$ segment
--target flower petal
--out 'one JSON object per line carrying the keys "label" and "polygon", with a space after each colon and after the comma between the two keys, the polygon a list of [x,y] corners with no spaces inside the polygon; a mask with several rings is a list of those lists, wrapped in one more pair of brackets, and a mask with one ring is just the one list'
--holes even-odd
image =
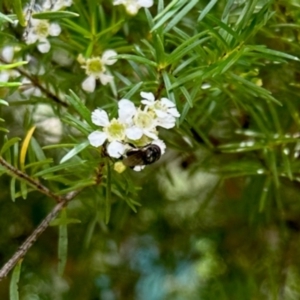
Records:
{"label": "flower petal", "polygon": [[113,50],[106,50],[103,54],[101,60],[103,64],[108,65],[114,65],[112,64],[116,63],[117,59],[115,59],[111,58],[117,55],[117,52]]}
{"label": "flower petal", "polygon": [[102,146],[106,139],[107,138],[106,133],[98,131],[93,131],[88,137],[88,139],[89,141],[92,146],[97,147]]}
{"label": "flower petal", "polygon": [[113,3],[113,5],[119,5],[124,3],[124,0],[114,0]]}
{"label": "flower petal", "polygon": [[56,23],[51,23],[49,27],[49,35],[54,36],[58,36],[61,32],[61,27]]}
{"label": "flower petal", "polygon": [[158,118],[163,118],[167,116],[168,114],[168,112],[163,111],[159,109],[154,109],[155,113],[156,114]]}
{"label": "flower petal", "polygon": [[106,111],[103,110],[99,108],[92,112],[92,116],[91,117],[92,121],[95,125],[102,126],[102,127],[105,126],[109,125],[109,119],[107,114]]}
{"label": "flower petal", "polygon": [[51,46],[48,40],[47,39],[44,39],[40,40],[37,46],[38,50],[42,53],[46,53],[49,52]]}
{"label": "flower petal", "polygon": [[105,73],[100,73],[99,76],[99,78],[102,84],[105,85],[108,83],[112,82],[114,78],[113,76]]}
{"label": "flower petal", "polygon": [[133,170],[138,172],[144,169],[146,167],[143,165],[137,165],[139,166],[135,166],[133,169]]}
{"label": "flower petal", "polygon": [[175,103],[174,103],[170,100],[167,98],[161,98],[161,104],[169,108],[170,107],[174,107],[176,106]]}
{"label": "flower petal", "polygon": [[151,102],[154,102],[155,101],[155,97],[153,93],[149,92],[141,92],[140,94],[143,99],[143,100],[147,100]]}
{"label": "flower petal", "polygon": [[0,82],[7,82],[8,81],[10,77],[8,72],[2,71],[0,73]]}
{"label": "flower petal", "polygon": [[12,62],[14,54],[14,47],[10,46],[6,46],[2,49],[1,54],[1,55],[6,62]]}
{"label": "flower petal", "polygon": [[157,126],[158,126],[168,129],[173,128],[175,125],[175,121],[176,121],[174,117],[168,114],[168,115],[163,118],[157,118]]}
{"label": "flower petal", "polygon": [[144,135],[148,136],[146,137],[150,137],[150,138],[155,140],[159,138],[158,137],[155,133],[148,130],[143,130]]}
{"label": "flower petal", "polygon": [[135,115],[136,111],[137,111],[135,106],[134,103],[129,100],[125,99],[121,99],[118,103],[119,111],[118,109],[119,119],[120,121],[126,123],[130,123],[133,116]]}
{"label": "flower petal", "polygon": [[144,7],[148,8],[152,6],[153,4],[153,0],[138,0],[138,3],[140,7]]}
{"label": "flower petal", "polygon": [[31,44],[35,43],[38,39],[38,37],[36,33],[32,30],[29,30],[25,43],[26,41],[26,44]]}
{"label": "flower petal", "polygon": [[140,139],[143,135],[143,130],[135,126],[132,126],[134,127],[127,128],[125,132],[126,132],[126,136],[131,140],[136,140]]}
{"label": "flower petal", "polygon": [[173,108],[169,108],[168,111],[169,114],[175,117],[180,117],[180,114],[176,108],[175,107]]}
{"label": "flower petal", "polygon": [[86,90],[84,91],[88,92],[92,93],[95,89],[96,84],[96,80],[94,76],[90,75],[92,76],[89,76],[83,81],[81,85],[83,90]]}
{"label": "flower petal", "polygon": [[139,3],[130,3],[128,4],[124,4],[126,8],[126,11],[131,15],[136,15],[140,7],[138,4]]}
{"label": "flower petal", "polygon": [[110,157],[117,158],[119,158],[124,154],[125,150],[125,146],[121,143],[118,141],[112,141],[107,147],[107,153],[108,153]]}

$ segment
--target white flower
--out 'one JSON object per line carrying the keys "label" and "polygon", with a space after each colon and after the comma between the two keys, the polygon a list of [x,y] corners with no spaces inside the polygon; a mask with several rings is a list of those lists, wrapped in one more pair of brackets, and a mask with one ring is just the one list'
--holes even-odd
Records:
{"label": "white flower", "polygon": [[8,81],[10,77],[10,75],[8,71],[7,70],[3,70],[1,71],[0,72],[0,83],[8,82]]}
{"label": "white flower", "polygon": [[122,142],[125,138],[125,125],[121,122],[119,120],[113,119],[110,122],[107,113],[103,110],[99,108],[92,112],[92,122],[96,125],[103,127],[102,131],[95,131],[91,133],[88,137],[91,145],[97,147],[103,145],[106,140],[109,142],[107,149],[109,156],[116,158],[120,158],[124,154],[125,150],[125,146]]}
{"label": "white flower", "polygon": [[180,115],[175,105],[172,101],[167,98],[163,98],[160,100],[155,100],[155,97],[153,93],[141,92],[142,101],[141,101],[145,106],[146,104],[146,108],[154,111],[157,117],[157,126],[160,126],[169,129],[175,126],[176,118],[181,116]]}
{"label": "white flower", "polygon": [[132,123],[132,119],[135,114],[137,110],[134,104],[134,103],[129,100],[125,99],[121,99],[118,103],[118,107],[119,107],[118,111],[119,119],[125,123],[130,124]]}
{"label": "white flower", "polygon": [[22,93],[24,95],[27,97],[33,96],[40,97],[42,96],[42,93],[40,89],[34,86],[30,80],[26,78],[24,78],[21,80],[22,86],[19,87],[19,89]]}
{"label": "white flower", "polygon": [[65,7],[71,6],[72,4],[72,0],[45,0],[45,2],[43,4],[43,8],[46,10],[57,11]]}
{"label": "white flower", "polygon": [[176,105],[170,100],[167,98],[161,98],[161,100],[155,100],[155,97],[153,93],[141,92],[141,97],[143,98],[141,102],[148,107],[153,109],[154,110],[158,117],[164,117],[168,115],[170,115],[174,117],[180,117],[180,115],[177,109],[176,110]]}
{"label": "white flower", "polygon": [[134,141],[141,139],[143,134],[152,139],[157,139],[156,128],[156,123],[155,116],[152,112],[146,111],[142,111],[141,109],[137,109],[131,101],[126,99],[121,99],[118,104],[119,108],[118,112],[119,116],[119,120],[126,124],[126,135],[129,139]]}
{"label": "white flower", "polygon": [[125,6],[126,10],[129,14],[133,15],[137,14],[138,10],[142,7],[148,8],[152,6],[153,4],[153,0],[114,0],[113,5],[118,5],[122,4]]}
{"label": "white flower", "polygon": [[14,47],[12,46],[6,46],[2,48],[0,56],[6,61],[4,62],[11,63],[13,61],[14,51]]}
{"label": "white flower", "polygon": [[37,126],[41,133],[43,133],[43,137],[46,141],[48,143],[58,143],[60,140],[62,135],[63,129],[63,127],[60,118],[57,118],[51,106],[46,104],[38,104],[38,105],[34,107],[31,113],[32,113],[32,117],[34,122]]}
{"label": "white flower", "polygon": [[113,76],[110,75],[106,73],[106,70],[105,65],[110,65],[114,64],[117,60],[118,59],[111,58],[117,55],[117,53],[113,50],[108,50],[103,53],[103,54],[101,58],[99,57],[95,57],[85,60],[82,55],[79,55],[78,60],[80,63],[84,63],[84,64],[83,68],[86,70],[86,74],[89,76],[82,82],[82,89],[88,92],[92,92],[95,90],[96,84],[96,79],[99,79],[102,84],[105,85],[113,80]]}
{"label": "white flower", "polygon": [[48,36],[57,36],[61,33],[61,29],[59,25],[55,23],[51,23],[47,20],[31,19],[31,26],[29,29],[26,41],[27,44],[32,44],[36,42],[38,42],[38,46],[37,47],[38,49],[41,53],[45,53],[49,52],[50,48],[51,47],[49,42],[47,39]]}
{"label": "white flower", "polygon": [[[0,64],[0,82],[8,82],[10,78],[14,78],[20,76],[20,74],[17,70],[13,69],[5,69],[1,70],[1,65],[3,64]],[[11,46],[4,46],[0,51],[0,57],[7,63],[12,63],[13,61],[13,59],[15,47]]]}

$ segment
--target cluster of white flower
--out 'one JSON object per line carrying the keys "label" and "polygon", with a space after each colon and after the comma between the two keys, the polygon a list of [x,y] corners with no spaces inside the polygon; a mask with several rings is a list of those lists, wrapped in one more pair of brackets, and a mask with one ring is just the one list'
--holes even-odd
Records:
{"label": "cluster of white flower", "polygon": [[[97,147],[102,146],[106,142],[105,146],[108,156],[115,158],[120,158],[130,150],[135,149],[132,147],[140,148],[150,144],[155,144],[159,146],[162,155],[165,150],[165,145],[163,141],[158,139],[158,126],[169,129],[175,126],[176,120],[180,115],[174,103],[167,98],[163,98],[156,100],[153,93],[141,92],[142,101],[143,107],[136,107],[133,102],[127,99],[121,99],[118,104],[118,118],[109,119],[107,112],[99,108],[92,112],[92,122],[96,125],[102,127],[101,130],[93,131],[88,137],[91,145]],[[134,170],[138,171],[145,167],[142,165],[134,166]]]}
{"label": "cluster of white flower", "polygon": [[43,4],[43,8],[47,10],[56,11],[61,10],[63,8],[68,7],[72,5],[72,0],[45,0]]}
{"label": "cluster of white flower", "polygon": [[[48,40],[48,36],[58,36],[61,32],[61,27],[56,23],[51,23],[47,20],[43,20],[31,18],[30,20],[28,32],[25,42],[28,44],[33,44],[38,42],[37,47],[40,52],[45,53],[49,52],[51,46]],[[45,0],[42,6],[43,7],[37,6],[37,12],[48,11],[57,11],[65,7],[72,5],[72,0]],[[24,14],[26,14],[28,10],[28,6],[24,10]]]}
{"label": "cluster of white flower", "polygon": [[128,14],[132,15],[136,15],[139,9],[142,7],[148,8],[152,6],[153,4],[153,0],[114,0],[113,3],[113,5],[124,5],[126,10]]}
{"label": "cluster of white flower", "polygon": [[[15,48],[12,46],[5,46],[4,48],[0,49],[0,58],[4,60],[7,63],[12,63],[13,61],[14,52]],[[10,78],[18,77],[20,75],[19,72],[13,69],[9,69],[5,70],[1,70],[0,73],[0,82],[8,82]],[[0,65],[2,65],[1,62]]]}
{"label": "cluster of white flower", "polygon": [[86,60],[81,53],[77,59],[79,63],[84,66],[81,67],[85,69],[88,76],[82,83],[82,89],[90,93],[94,91],[96,86],[96,80],[99,79],[102,84],[105,85],[113,80],[113,76],[107,73],[106,65],[112,65],[118,60],[114,58],[117,54],[114,50],[106,50],[101,57],[93,57]]}
{"label": "cluster of white flower", "polygon": [[33,44],[37,42],[38,42],[37,46],[38,50],[42,53],[46,53],[49,52],[51,46],[47,38],[50,36],[58,36],[61,32],[61,28],[58,24],[54,23],[51,23],[47,20],[31,19],[30,24],[30,26],[26,40],[26,44]]}

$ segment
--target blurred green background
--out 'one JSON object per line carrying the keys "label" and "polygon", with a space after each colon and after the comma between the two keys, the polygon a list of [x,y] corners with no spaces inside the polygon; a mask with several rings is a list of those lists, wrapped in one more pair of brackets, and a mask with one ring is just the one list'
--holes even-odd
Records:
{"label": "blurred green background", "polygon": [[[58,226],[49,227],[28,252],[23,262],[19,284],[20,300],[97,300],[137,299],[142,300],[252,300],[269,299],[300,300],[300,162],[300,109],[299,61],[294,57],[300,57],[300,2],[296,0],[278,1],[199,1],[182,18],[173,29],[164,34],[160,27],[156,34],[162,35],[166,57],[187,40],[204,31],[203,42],[172,62],[164,75],[158,69],[141,65],[136,61],[119,60],[111,71],[116,79],[115,86],[98,86],[93,94],[84,94],[79,86],[85,75],[76,62],[77,55],[89,46],[88,42],[62,20],[63,35],[52,40],[52,52],[42,55],[32,46],[25,46],[21,39],[19,27],[2,25],[1,47],[9,43],[21,46],[20,58],[29,53],[48,70],[39,79],[68,95],[72,88],[91,111],[99,106],[116,111],[116,102],[137,83],[143,82],[143,90],[156,91],[159,86],[171,93],[164,76],[168,77],[173,85],[174,96],[182,116],[175,130],[161,130],[160,135],[167,143],[167,152],[158,162],[139,173],[127,170],[122,175],[112,171],[111,221],[105,225],[105,197],[108,185],[105,169],[103,184],[85,188],[66,208],[67,216],[81,222],[68,225],[68,256],[64,275],[58,274]],[[38,160],[35,153],[45,145],[83,142],[87,138],[75,129],[65,114],[77,115],[72,107],[65,110],[46,96],[25,98],[15,89],[0,88],[0,98],[7,100],[11,106],[0,106],[0,117],[4,119],[9,138],[16,137],[23,139],[31,126],[38,123],[28,154],[27,163]],[[152,60],[159,59],[159,47],[155,40],[155,33],[149,34],[149,16],[142,10],[135,16],[128,17],[122,7],[113,7],[109,1],[77,1],[68,10],[80,13],[78,24],[88,27],[89,13],[95,5],[101,30],[105,30],[122,19],[123,23],[103,35],[94,51],[113,48],[120,54],[132,53]],[[22,199],[18,179],[15,186],[17,197],[11,202],[12,178],[1,169],[0,186],[0,266],[5,263],[54,206],[54,201],[31,189],[26,199]],[[102,159],[96,149],[88,148],[74,158],[79,165],[60,171],[60,179],[40,177],[41,182],[56,192],[72,187],[92,175]],[[44,156],[53,160],[52,166],[57,165],[70,148],[43,149]],[[64,48],[73,60],[73,64],[64,67],[53,59],[53,52]],[[0,282],[0,299],[9,299],[10,276]],[[20,143],[10,151],[11,162],[18,161]],[[54,127],[53,118],[61,120],[59,138],[50,129]],[[154,18],[157,13],[157,5],[167,4],[171,1],[159,1],[149,10]],[[6,1],[0,1],[3,13],[8,14],[11,8]],[[201,20],[197,19],[210,3],[214,5]],[[1,134],[0,146],[4,145],[6,132]],[[38,171],[29,168],[25,171],[32,176]],[[154,45],[155,56],[146,42]],[[137,102],[138,92],[133,98]],[[189,61],[185,67],[181,64]]]}

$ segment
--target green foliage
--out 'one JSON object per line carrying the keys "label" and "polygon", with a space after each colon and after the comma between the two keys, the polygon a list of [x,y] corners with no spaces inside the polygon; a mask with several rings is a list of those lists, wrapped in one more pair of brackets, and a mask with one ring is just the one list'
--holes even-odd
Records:
{"label": "green foliage", "polygon": [[[72,6],[58,10],[32,12],[34,20],[49,20],[61,26],[61,35],[48,37],[51,47],[48,53],[39,53],[36,44],[26,44],[23,39],[24,30],[28,30],[22,10],[28,2],[2,0],[0,4],[0,50],[7,46],[14,46],[14,57],[11,62],[0,56],[0,73],[16,71],[7,82],[0,82],[0,156],[9,166],[0,161],[0,227],[4,229],[0,237],[0,264],[4,264],[58,202],[71,192],[78,191],[78,195],[69,202],[25,256],[21,273],[17,263],[10,280],[4,280],[0,290],[0,299],[26,299],[239,299],[300,299],[300,275],[298,250],[300,223],[299,186],[300,174],[299,57],[300,17],[298,1],[244,0],[217,1],[157,0],[151,8],[143,8],[135,15],[127,14],[124,5],[114,6],[111,1],[75,0]],[[165,97],[175,103],[180,114],[175,129],[160,129],[159,136],[167,145],[167,151],[158,162],[137,173],[128,167],[123,173],[116,172],[116,165],[121,159],[110,158],[103,147],[90,146],[87,135],[100,128],[92,122],[91,112],[98,108],[105,110],[111,119],[118,117],[118,100],[129,99],[139,106],[141,91],[154,93],[157,99]],[[94,92],[86,93],[81,85],[88,75],[79,60],[102,56],[109,48],[117,52],[117,63],[104,66],[114,80],[104,85],[97,80]]]}

